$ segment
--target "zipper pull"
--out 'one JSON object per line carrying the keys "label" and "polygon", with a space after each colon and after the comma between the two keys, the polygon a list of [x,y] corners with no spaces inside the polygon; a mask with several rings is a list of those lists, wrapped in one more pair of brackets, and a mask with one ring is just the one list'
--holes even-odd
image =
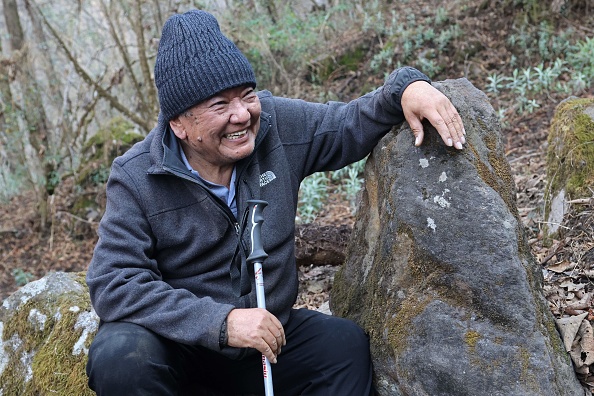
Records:
{"label": "zipper pull", "polygon": [[235,222],[234,225],[236,233],[239,237],[240,234],[240,226],[238,222]]}

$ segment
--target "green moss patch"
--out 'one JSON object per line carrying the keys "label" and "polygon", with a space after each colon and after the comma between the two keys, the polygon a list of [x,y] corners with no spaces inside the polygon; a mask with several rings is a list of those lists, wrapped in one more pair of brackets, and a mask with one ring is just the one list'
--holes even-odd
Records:
{"label": "green moss patch", "polygon": [[591,196],[590,188],[594,187],[594,117],[587,113],[587,109],[594,109],[594,99],[575,99],[566,101],[559,105],[554,118],[552,122],[548,139],[549,147],[547,154],[547,188],[545,192],[545,201],[547,205],[545,212],[545,219],[548,214],[551,199],[564,188],[569,200]]}
{"label": "green moss patch", "polygon": [[142,140],[144,136],[136,131],[133,124],[121,117],[113,117],[104,128],[100,129],[97,133],[87,140],[82,150],[85,160],[78,171],[77,184],[82,186],[103,184],[107,179],[111,164],[116,157],[123,154],[127,150],[135,143]]}
{"label": "green moss patch", "polygon": [[91,307],[87,286],[84,281],[84,273],[71,275],[82,287],[80,291],[71,291],[56,295],[50,290],[45,290],[16,308],[10,317],[4,319],[4,328],[2,334],[2,342],[7,359],[5,369],[0,375],[1,393],[7,395],[43,395],[50,394],[83,396],[95,394],[87,387],[87,377],[85,371],[88,349],[96,331],[98,321]]}

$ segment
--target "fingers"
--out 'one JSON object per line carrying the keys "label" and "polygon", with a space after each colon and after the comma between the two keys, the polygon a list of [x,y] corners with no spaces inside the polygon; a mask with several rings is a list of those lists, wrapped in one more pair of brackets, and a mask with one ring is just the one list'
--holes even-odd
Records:
{"label": "fingers", "polygon": [[279,356],[282,346],[286,345],[286,340],[283,326],[277,318],[265,309],[254,308],[252,309],[235,309],[230,312],[227,318],[228,334],[228,345],[230,346],[243,348],[248,347],[256,349],[266,356],[271,363],[276,363],[278,354]]}
{"label": "fingers", "polygon": [[277,357],[281,352],[282,346],[286,345],[286,341],[283,327],[276,317],[272,316],[274,328],[267,327],[268,334],[264,335],[262,339],[264,343],[262,343],[264,350],[260,350],[269,360],[272,363],[276,363]]}
{"label": "fingers", "polygon": [[271,363],[277,363],[277,356],[281,353],[282,345],[283,347],[286,343],[284,339],[284,332],[281,327],[279,330],[277,327],[275,335],[271,332],[266,336],[262,338],[263,343],[262,346],[263,349],[257,348],[268,358]]}
{"label": "fingers", "polygon": [[414,143],[417,147],[421,145],[424,138],[424,132],[422,124],[417,118],[411,118],[409,125],[411,128],[415,137],[415,143]]}
{"label": "fingers", "polygon": [[465,137],[465,130],[461,118],[453,105],[449,104],[447,109],[428,114],[428,119],[435,128],[446,145],[461,150],[466,142]]}
{"label": "fingers", "polygon": [[454,146],[458,149],[462,149],[462,146],[465,142],[465,133],[463,125],[462,120],[457,111],[450,102],[449,107],[450,108],[446,111],[446,115],[444,117],[446,126],[450,137],[448,138],[452,140]]}
{"label": "fingers", "polygon": [[415,146],[420,146],[424,137],[422,124],[422,120],[427,119],[435,128],[446,145],[458,149],[463,149],[463,145],[466,141],[465,136],[465,132],[462,120],[458,112],[449,99],[441,92],[426,82],[418,81],[409,85],[403,93],[401,102],[405,117],[414,133],[415,137]]}

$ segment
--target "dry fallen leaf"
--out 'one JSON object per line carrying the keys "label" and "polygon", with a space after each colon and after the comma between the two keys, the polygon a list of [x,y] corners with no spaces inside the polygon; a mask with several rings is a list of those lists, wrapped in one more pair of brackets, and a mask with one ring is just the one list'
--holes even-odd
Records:
{"label": "dry fallen leaf", "polygon": [[569,291],[576,291],[581,290],[587,285],[584,283],[580,283],[576,284],[572,278],[567,278],[559,284],[560,287],[565,288]]}
{"label": "dry fallen leaf", "polygon": [[562,273],[570,269],[574,268],[576,264],[568,261],[563,261],[556,264],[546,267],[546,269],[557,273]]}
{"label": "dry fallen leaf", "polygon": [[593,347],[594,341],[592,334],[592,327],[589,321],[583,320],[578,331],[578,333],[573,343],[572,348],[569,354],[575,366],[577,372],[583,375],[591,374],[589,365],[594,362],[594,351]]}
{"label": "dry fallen leaf", "polygon": [[583,320],[582,324],[578,332],[581,336],[580,347],[581,345],[581,351],[580,358],[584,365],[590,365],[594,363],[594,337],[593,330],[592,326],[588,320]]}
{"label": "dry fallen leaf", "polygon": [[563,342],[567,352],[570,352],[572,349],[572,345],[575,339],[580,327],[582,320],[587,316],[587,312],[580,315],[557,319],[557,324],[563,340]]}

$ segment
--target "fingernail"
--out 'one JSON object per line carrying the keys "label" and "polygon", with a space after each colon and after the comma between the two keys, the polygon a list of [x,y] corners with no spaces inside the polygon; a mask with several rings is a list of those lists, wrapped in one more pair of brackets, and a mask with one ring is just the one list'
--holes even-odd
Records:
{"label": "fingernail", "polygon": [[419,146],[421,144],[421,140],[420,136],[417,136],[415,139],[415,146]]}
{"label": "fingernail", "polygon": [[465,136],[466,134],[466,132],[464,126],[462,130],[462,131]]}
{"label": "fingernail", "polygon": [[465,136],[463,135],[462,134],[461,139],[462,144],[465,144],[466,142]]}
{"label": "fingernail", "polygon": [[271,363],[276,364],[277,362],[277,358],[276,357],[272,359],[271,362]]}
{"label": "fingernail", "polygon": [[460,142],[456,142],[455,145],[456,148],[460,150],[463,149],[462,143]]}
{"label": "fingernail", "polygon": [[450,146],[450,148],[453,144],[453,142],[451,138],[448,138],[447,141],[447,146]]}

